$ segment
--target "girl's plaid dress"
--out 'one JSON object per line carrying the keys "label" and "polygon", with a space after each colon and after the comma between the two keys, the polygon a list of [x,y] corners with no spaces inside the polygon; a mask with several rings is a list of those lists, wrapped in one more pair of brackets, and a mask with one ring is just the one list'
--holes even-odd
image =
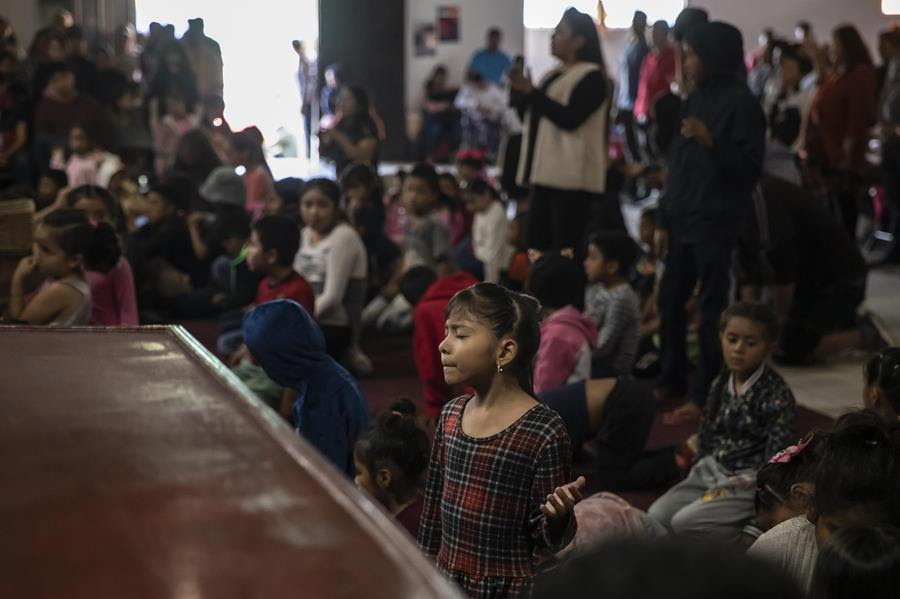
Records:
{"label": "girl's plaid dress", "polygon": [[557,413],[542,405],[536,405],[508,428],[490,437],[472,439],[462,431],[462,416],[471,395],[455,399],[445,406],[436,432],[430,459],[423,514],[419,534],[419,544],[425,553],[434,559],[438,567],[459,584],[471,598],[527,597],[531,588],[535,559],[540,554],[559,551],[573,539],[576,528],[575,516],[570,516],[562,534],[554,535],[539,508],[556,488],[571,482],[571,447],[564,423]]}

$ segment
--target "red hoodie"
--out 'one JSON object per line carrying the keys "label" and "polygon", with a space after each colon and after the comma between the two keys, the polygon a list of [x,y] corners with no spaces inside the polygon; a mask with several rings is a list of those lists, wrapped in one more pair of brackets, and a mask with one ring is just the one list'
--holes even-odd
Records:
{"label": "red hoodie", "polygon": [[452,389],[445,383],[438,345],[444,340],[445,322],[444,315],[448,303],[457,292],[478,283],[477,279],[464,271],[438,279],[431,285],[414,309],[414,328],[413,345],[415,362],[423,390],[426,414],[433,417],[439,416],[443,405],[453,398]]}

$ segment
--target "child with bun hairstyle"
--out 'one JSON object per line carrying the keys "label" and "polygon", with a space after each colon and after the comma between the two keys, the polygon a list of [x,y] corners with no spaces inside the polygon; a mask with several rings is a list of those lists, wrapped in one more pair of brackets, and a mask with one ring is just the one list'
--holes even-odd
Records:
{"label": "child with bun hairstyle", "polygon": [[382,412],[375,417],[372,427],[357,440],[354,452],[354,463],[356,471],[355,484],[379,502],[413,537],[417,538],[423,506],[421,491],[423,475],[428,464],[429,442],[426,432],[417,424],[417,412],[414,404],[408,399],[402,398],[393,403],[389,409]]}
{"label": "child with bun hairstyle", "polygon": [[[83,210],[59,209],[48,213],[38,225],[34,235],[33,255],[21,259],[13,275],[10,300],[10,318],[34,325],[65,326],[81,326],[89,324],[92,312],[91,289],[84,272],[84,268],[107,273],[116,266],[121,255],[117,236],[112,227],[104,222],[94,224]],[[28,286],[38,271],[46,277],[36,294],[27,303],[25,298]]]}

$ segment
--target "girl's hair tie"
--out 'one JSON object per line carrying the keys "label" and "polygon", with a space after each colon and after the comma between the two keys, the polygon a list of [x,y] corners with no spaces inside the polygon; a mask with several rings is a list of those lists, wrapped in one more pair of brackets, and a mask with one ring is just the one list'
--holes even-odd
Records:
{"label": "girl's hair tie", "polygon": [[803,452],[804,449],[809,445],[813,438],[813,433],[811,432],[796,444],[789,446],[775,454],[769,461],[770,464],[787,464],[796,456]]}

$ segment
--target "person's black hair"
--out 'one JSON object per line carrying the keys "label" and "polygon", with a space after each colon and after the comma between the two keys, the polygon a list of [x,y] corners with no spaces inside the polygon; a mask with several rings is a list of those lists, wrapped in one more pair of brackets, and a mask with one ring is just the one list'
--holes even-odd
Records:
{"label": "person's black hair", "polygon": [[403,274],[398,283],[399,291],[409,304],[413,306],[417,305],[425,294],[427,290],[437,279],[436,272],[430,267],[423,265],[419,265],[411,268]]}
{"label": "person's black hair", "polygon": [[793,43],[781,43],[779,46],[780,54],[781,58],[795,61],[799,64],[800,72],[804,75],[810,72],[813,67],[811,62],[805,55],[801,53],[801,48],[799,44]]}
{"label": "person's black hair", "polygon": [[606,262],[616,261],[619,265],[619,273],[625,277],[639,257],[640,249],[636,242],[626,232],[615,230],[594,232],[589,236],[587,246],[594,245],[603,256]]}
{"label": "person's black hair", "polygon": [[654,22],[652,29],[654,33],[657,31],[661,31],[664,33],[668,33],[670,29],[668,22],[662,19]]}
{"label": "person's black hair", "polygon": [[784,110],[775,112],[769,119],[769,130],[772,138],[785,146],[790,147],[795,143],[800,134],[801,129],[802,119],[800,112],[796,107],[789,107]]}
{"label": "person's black hair", "polygon": [[667,537],[653,540],[620,538],[605,542],[583,554],[571,558],[536,578],[533,599],[581,599],[587,596],[608,599],[777,599],[798,599],[802,596],[792,580],[775,566],[747,555],[734,546],[682,537]]}
{"label": "person's black hair", "polygon": [[403,398],[396,401],[386,410],[382,411],[374,418],[371,428],[357,440],[354,450],[354,457],[363,464],[373,478],[381,468],[389,468],[393,474],[390,486],[387,491],[396,501],[403,503],[415,497],[421,488],[423,475],[428,465],[430,446],[427,434],[417,423],[415,405],[408,399]]}
{"label": "person's black hair", "polygon": [[603,71],[605,71],[605,63],[603,53],[595,23],[590,16],[570,6],[565,11],[561,21],[566,23],[574,36],[579,36],[583,38],[584,42],[577,52],[576,57],[577,61],[594,63]]}
{"label": "person's black hair", "polygon": [[300,197],[305,184],[303,179],[295,177],[288,177],[274,182],[274,188],[276,192],[281,198],[285,209],[285,213],[292,215],[296,213],[296,208],[299,203]]}
{"label": "person's black hair", "polygon": [[254,131],[255,128],[248,128],[231,135],[231,141],[232,147],[236,153],[248,156],[249,162],[245,167],[261,166],[271,175],[270,169],[267,163],[265,155],[259,138],[258,131]]}
{"label": "person's black hair", "polygon": [[633,20],[636,19],[641,19],[646,24],[648,18],[646,13],[644,11],[640,10],[635,10],[633,16]]}
{"label": "person's black hair", "polygon": [[107,223],[91,223],[85,211],[69,208],[63,208],[52,211],[43,217],[41,224],[52,231],[62,249],[69,258],[81,254],[86,268],[98,272],[107,273],[117,265],[121,255],[119,240],[113,227]]}
{"label": "person's black hair", "polygon": [[189,210],[194,201],[197,196],[197,186],[193,180],[187,175],[178,173],[173,173],[168,176],[162,181],[155,184],[151,187],[151,192],[154,192],[161,196],[166,202],[180,212]]}
{"label": "person's black hair", "polygon": [[463,190],[466,193],[478,195],[486,193],[496,196],[496,191],[492,185],[488,181],[481,177],[477,177],[466,184]]}
{"label": "person's black hair", "polygon": [[853,527],[837,531],[819,552],[812,578],[810,599],[894,599],[900,589],[900,529],[892,527]]}
{"label": "person's black hair", "polygon": [[68,175],[64,170],[58,169],[47,169],[42,172],[41,177],[51,179],[57,187],[61,189],[68,186]]}
{"label": "person's black hair", "polygon": [[557,252],[545,252],[529,269],[526,290],[532,295],[544,306],[554,309],[558,309],[568,306],[573,306],[581,310],[583,306],[584,294],[584,271],[580,264],[570,258],[563,256]]}
{"label": "person's black hair", "polygon": [[722,78],[745,80],[747,73],[744,58],[744,51],[743,38],[741,32],[731,24],[720,21],[714,21],[699,24],[689,29],[684,39],[697,56],[702,64],[701,82]]}
{"label": "person's black hair", "polygon": [[68,63],[61,61],[50,63],[43,68],[44,81],[48,82],[55,76],[60,73],[74,73],[73,68]]}
{"label": "person's black hair", "polygon": [[805,439],[797,445],[806,443],[802,448],[792,455],[788,461],[769,462],[763,465],[758,471],[756,480],[755,509],[756,513],[773,509],[778,504],[789,500],[791,487],[798,483],[812,483],[819,463],[827,434],[818,431],[811,433],[809,440]]}
{"label": "person's black hair", "polygon": [[806,35],[812,30],[812,26],[810,22],[805,20],[801,20],[796,23],[795,28],[800,28]]}
{"label": "person's black hair", "polygon": [[456,293],[447,306],[445,313],[445,320],[455,312],[460,311],[468,314],[491,329],[498,340],[509,335],[517,342],[518,352],[514,361],[505,368],[515,374],[521,389],[530,395],[534,395],[533,386],[533,365],[540,343],[540,333],[538,313],[540,305],[534,298],[514,292],[494,283],[479,283]]}
{"label": "person's black hair", "polygon": [[709,16],[706,9],[698,7],[685,7],[678,15],[672,29],[673,36],[676,42],[682,42],[686,36],[687,32],[695,26],[709,21]]}
{"label": "person's black hair", "polygon": [[176,147],[176,159],[172,170],[188,174],[199,184],[203,182],[215,168],[223,165],[211,144],[206,134],[201,129],[192,129],[182,135]]}
{"label": "person's black hair", "polygon": [[277,263],[282,266],[291,266],[295,256],[300,246],[300,233],[297,224],[287,217],[279,216],[265,216],[253,223],[252,228],[256,233],[264,251],[275,250],[278,255]]}
{"label": "person's black hair", "polygon": [[734,318],[744,318],[758,325],[762,328],[763,335],[766,340],[770,342],[775,342],[779,338],[780,326],[777,317],[772,309],[767,305],[760,303],[738,302],[725,309],[720,317],[719,326],[720,333],[724,332],[730,320]]}
{"label": "person's black hair", "polygon": [[870,66],[874,65],[871,56],[866,45],[855,26],[848,24],[844,24],[834,29],[833,36],[839,40],[841,47],[846,69],[849,70],[860,64]]}
{"label": "person's black hair", "polygon": [[119,203],[114,197],[106,188],[95,185],[82,185],[71,190],[67,195],[66,199],[69,206],[74,208],[78,201],[82,199],[96,199],[101,201],[116,224],[115,227],[119,232],[124,232],[124,214]]}
{"label": "person's black hair", "polygon": [[894,410],[900,415],[900,347],[890,347],[869,358],[864,368],[865,383],[869,386],[873,385],[877,387]]}
{"label": "person's black hair", "polygon": [[311,179],[307,181],[300,196],[301,198],[310,191],[315,190],[320,192],[326,196],[334,205],[336,211],[340,209],[341,203],[341,192],[340,188],[336,182],[328,178],[321,177]]}
{"label": "person's black hair", "polygon": [[355,84],[342,85],[342,90],[351,94],[356,102],[356,111],[352,117],[353,120],[360,122],[371,120],[370,114],[371,104],[369,96],[367,92],[362,86]]}
{"label": "person's black hair", "polygon": [[479,72],[473,69],[469,69],[466,74],[466,81],[474,84],[478,84],[484,82],[484,76]]}
{"label": "person's black hair", "polygon": [[900,434],[897,423],[885,423],[877,413],[867,410],[847,413],[838,420],[833,431],[826,440],[815,478],[814,512],[816,516],[825,516],[842,512],[855,507],[862,507],[869,511],[876,511],[889,523],[895,525],[900,524],[900,455]]}
{"label": "person's black hair", "polygon": [[490,29],[489,27],[487,34],[489,37],[492,36],[502,36],[502,31],[500,28],[496,27],[491,27]]}
{"label": "person's black hair", "polygon": [[425,163],[417,163],[406,176],[420,179],[424,181],[432,192],[436,194],[440,193],[438,174],[432,165]]}
{"label": "person's black hair", "polygon": [[378,190],[380,196],[381,182],[380,178],[369,165],[361,163],[352,163],[344,169],[340,176],[340,186],[344,193],[349,189],[360,187],[364,187],[371,192],[373,190]]}
{"label": "person's black hair", "polygon": [[235,210],[230,207],[217,207],[216,218],[213,227],[217,234],[219,239],[239,239],[246,240],[250,237],[251,227],[251,223],[250,216],[243,210],[239,209]]}
{"label": "person's black hair", "polygon": [[74,25],[67,28],[64,33],[65,37],[70,41],[82,41],[85,39],[84,30],[78,25]]}
{"label": "person's black hair", "polygon": [[457,158],[457,163],[462,166],[467,166],[479,171],[484,168],[485,165],[484,160],[477,157],[469,153],[461,153]]}

